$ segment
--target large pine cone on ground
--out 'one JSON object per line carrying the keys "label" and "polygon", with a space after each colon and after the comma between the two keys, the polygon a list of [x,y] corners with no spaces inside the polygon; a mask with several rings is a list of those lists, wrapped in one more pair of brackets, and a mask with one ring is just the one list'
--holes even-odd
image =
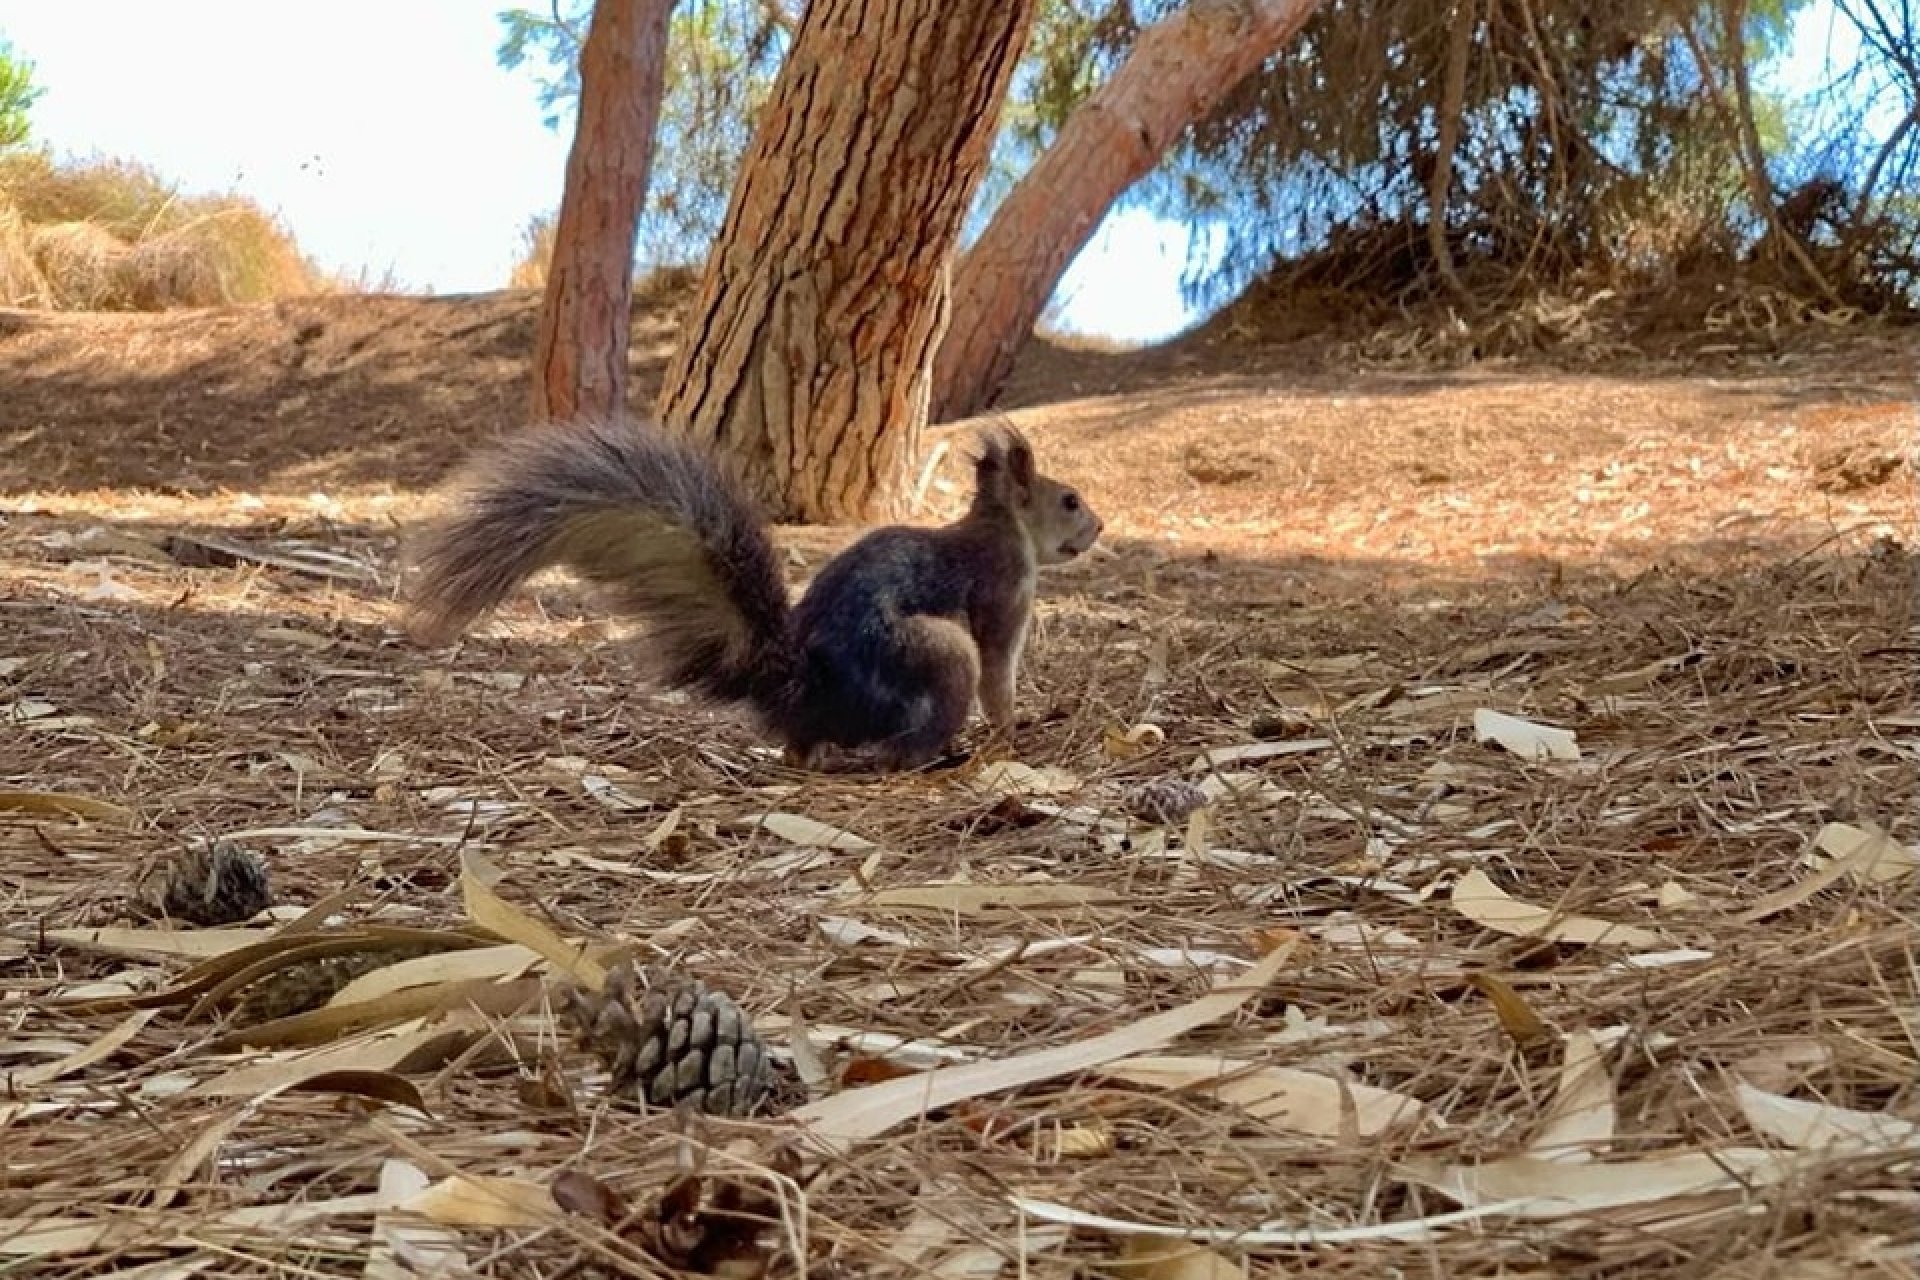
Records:
{"label": "large pine cone on ground", "polygon": [[688,1104],[713,1115],[746,1116],[764,1107],[776,1082],[774,1064],[749,1019],[727,996],[695,980],[623,963],[610,972],[603,993],[567,989],[567,1012],[578,1029],[580,1045],[600,1058],[610,1070],[612,1088],[664,1108]]}

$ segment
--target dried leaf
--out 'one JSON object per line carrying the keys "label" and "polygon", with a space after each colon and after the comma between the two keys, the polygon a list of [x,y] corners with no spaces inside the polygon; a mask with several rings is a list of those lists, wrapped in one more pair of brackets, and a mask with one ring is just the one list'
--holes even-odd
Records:
{"label": "dried leaf", "polygon": [[1601,1048],[1591,1034],[1581,1030],[1566,1036],[1562,1065],[1555,1095],[1525,1153],[1548,1161],[1585,1162],[1609,1147],[1615,1131],[1616,1109],[1612,1083]]}
{"label": "dried leaf", "polygon": [[453,1276],[467,1273],[469,1266],[458,1232],[405,1219],[390,1208],[426,1190],[431,1183],[426,1173],[407,1161],[391,1158],[382,1162],[377,1192],[388,1207],[375,1214],[363,1276],[365,1280],[414,1280],[418,1277]]}
{"label": "dried leaf", "polygon": [[1085,909],[1119,905],[1125,898],[1111,890],[1088,885],[1020,882],[1004,884],[949,882],[872,891],[847,898],[835,905],[845,909],[878,908],[901,910],[921,910],[964,915],[987,915],[1048,910]]}
{"label": "dried leaf", "polygon": [[138,959],[205,959],[223,955],[273,937],[272,931],[264,929],[184,929],[180,930],[105,927],[50,929],[43,935],[49,940],[89,950]]}
{"label": "dried leaf", "polygon": [[1233,1280],[1248,1275],[1245,1261],[1235,1261],[1198,1243],[1146,1235],[1130,1234],[1121,1237],[1119,1257],[1106,1260],[1102,1269],[1122,1277],[1138,1277],[1142,1280]]}
{"label": "dried leaf", "polygon": [[[443,1056],[451,1044],[471,1040],[471,1034],[436,1027],[387,1036],[373,1036],[312,1051],[249,1063],[207,1080],[186,1091],[188,1097],[272,1096],[318,1079],[334,1079],[359,1085],[368,1083],[369,1077],[393,1075],[408,1091],[414,1088],[397,1074],[421,1061]],[[416,1090],[409,1095],[384,1082],[374,1086],[387,1101],[397,1099],[424,1111]]]}
{"label": "dried leaf", "polygon": [[112,1055],[134,1038],[157,1014],[157,1009],[143,1009],[135,1012],[81,1049],[57,1061],[9,1074],[14,1087],[31,1088],[48,1083],[70,1073],[81,1070]]}
{"label": "dried leaf", "polygon": [[1860,883],[1870,885],[1892,883],[1920,871],[1920,850],[1902,844],[1877,827],[1863,827],[1835,822],[1824,825],[1813,840],[1816,849],[1831,857],[1816,859],[1816,867],[1832,866],[1832,858],[1848,862],[1848,872]]}
{"label": "dried leaf", "polygon": [[1574,733],[1566,730],[1544,725],[1482,707],[1474,712],[1474,726],[1476,738],[1481,741],[1492,741],[1507,751],[1524,760],[1578,760],[1580,755]]}
{"label": "dried leaf", "polygon": [[1108,759],[1121,760],[1134,759],[1149,753],[1165,743],[1166,736],[1164,730],[1156,724],[1143,721],[1124,730],[1110,725],[1103,731],[1102,746],[1103,753]]}
{"label": "dried leaf", "polygon": [[1340,1228],[1267,1224],[1255,1228],[1163,1225],[1102,1215],[1043,1200],[1015,1196],[1011,1202],[1022,1214],[1045,1221],[1118,1235],[1147,1235],[1161,1238],[1223,1244],[1251,1249],[1343,1244],[1394,1240],[1419,1242],[1437,1239],[1455,1227],[1497,1215],[1509,1206],[1498,1204],[1479,1206],[1406,1220]]}
{"label": "dried leaf", "polygon": [[558,934],[505,901],[490,886],[501,878],[501,872],[475,851],[461,851],[461,884],[466,915],[477,925],[501,937],[523,945],[545,957],[556,968],[589,990],[598,991],[604,987],[607,969],[586,952],[584,946],[563,940]]}
{"label": "dried leaf", "polygon": [[1757,1131],[1785,1145],[1801,1149],[1823,1149],[1838,1153],[1920,1153],[1920,1125],[1899,1117],[1792,1098],[1760,1089],[1744,1081],[1735,1081],[1735,1096],[1748,1122]]}
{"label": "dried leaf", "polygon": [[1636,927],[1585,916],[1557,914],[1549,909],[1515,899],[1497,887],[1485,873],[1476,868],[1463,875],[1454,885],[1450,903],[1465,917],[1484,927],[1508,935],[1588,945],[1654,947],[1662,941],[1657,934]]}
{"label": "dried leaf", "polygon": [[0,811],[53,815],[64,815],[133,826],[137,815],[123,806],[77,794],[24,790],[0,790]]}
{"label": "dried leaf", "polygon": [[1196,773],[1208,773],[1228,764],[1253,762],[1331,749],[1335,744],[1331,738],[1309,738],[1283,741],[1267,741],[1232,745],[1214,748],[1202,753],[1189,768]]}
{"label": "dried leaf", "polygon": [[1630,1161],[1571,1163],[1522,1156],[1478,1165],[1446,1165],[1420,1160],[1407,1165],[1409,1179],[1439,1191],[1466,1207],[1502,1206],[1501,1212],[1520,1219],[1541,1220],[1590,1215],[1611,1209],[1693,1197],[1704,1193],[1741,1191],[1782,1181],[1793,1173],[1793,1162],[1776,1152],[1752,1148],[1727,1148],[1716,1150],[1672,1151]]}
{"label": "dried leaf", "polygon": [[250,1047],[260,1049],[312,1046],[337,1040],[346,1034],[393,1026],[467,1009],[496,1017],[513,1016],[541,996],[546,983],[539,977],[531,977],[508,982],[479,981],[410,988],[351,1005],[326,1006],[229,1031],[208,1042],[207,1049],[218,1052]]}
{"label": "dried leaf", "polygon": [[552,1222],[559,1215],[552,1192],[544,1185],[525,1179],[456,1174],[443,1179],[401,1201],[399,1208],[445,1226],[498,1227],[536,1227]]}
{"label": "dried leaf", "polygon": [[554,1202],[567,1212],[590,1218],[609,1228],[615,1227],[627,1217],[630,1210],[625,1198],[601,1179],[580,1170],[563,1170],[555,1174],[551,1184],[551,1195]]}
{"label": "dried leaf", "polygon": [[1053,766],[1034,767],[1014,760],[994,761],[980,769],[972,781],[977,788],[1003,794],[1030,796],[1051,796],[1069,794],[1080,789],[1085,784],[1078,776],[1066,770]]}
{"label": "dried leaf", "polygon": [[419,987],[488,980],[516,979],[543,960],[539,953],[518,943],[498,946],[466,948],[410,958],[361,975],[335,993],[327,1003],[335,1007],[373,1001],[394,992]]}
{"label": "dried leaf", "polygon": [[798,814],[779,812],[768,812],[745,817],[741,823],[750,828],[761,828],[799,847],[862,851],[875,848],[874,843],[853,833]]}
{"label": "dried leaf", "polygon": [[1291,958],[1292,947],[1273,951],[1245,975],[1227,979],[1209,993],[1189,1003],[1089,1039],[999,1060],[941,1067],[928,1072],[841,1093],[797,1109],[788,1116],[817,1146],[836,1153],[915,1117],[967,1099],[1097,1067],[1116,1059],[1149,1051],[1189,1030],[1226,1016],[1263,991]]}
{"label": "dried leaf", "polygon": [[1697,905],[1700,900],[1698,896],[1677,882],[1670,880],[1662,883],[1657,892],[1656,904],[1663,910],[1679,910]]}
{"label": "dried leaf", "polygon": [[1487,996],[1503,1029],[1518,1044],[1524,1046],[1550,1038],[1553,1034],[1527,1001],[1509,985],[1488,973],[1476,973],[1469,978],[1470,983]]}
{"label": "dried leaf", "polygon": [[1112,1154],[1116,1147],[1116,1133],[1110,1124],[1096,1122],[1064,1126],[1054,1130],[1049,1134],[1051,1154],[1056,1159],[1103,1157]]}
{"label": "dried leaf", "polygon": [[1097,1069],[1101,1076],[1150,1087],[1201,1091],[1255,1118],[1283,1129],[1324,1138],[1339,1138],[1350,1125],[1360,1136],[1370,1138],[1425,1118],[1427,1108],[1416,1099],[1385,1089],[1339,1080],[1319,1073],[1219,1055],[1136,1055]]}

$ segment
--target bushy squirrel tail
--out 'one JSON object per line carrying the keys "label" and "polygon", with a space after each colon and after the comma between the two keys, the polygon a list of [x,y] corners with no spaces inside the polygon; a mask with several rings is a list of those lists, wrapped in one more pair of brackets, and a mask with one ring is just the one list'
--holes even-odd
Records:
{"label": "bushy squirrel tail", "polygon": [[669,683],[723,701],[748,701],[776,713],[789,675],[788,597],[776,553],[761,518],[734,479],[703,452],[652,427],[630,422],[588,422],[523,429],[477,457],[456,482],[457,497],[449,513],[423,530],[411,548],[413,583],[407,605],[407,629],[420,643],[445,644],[541,569],[561,564],[606,592],[614,608],[648,623]]}

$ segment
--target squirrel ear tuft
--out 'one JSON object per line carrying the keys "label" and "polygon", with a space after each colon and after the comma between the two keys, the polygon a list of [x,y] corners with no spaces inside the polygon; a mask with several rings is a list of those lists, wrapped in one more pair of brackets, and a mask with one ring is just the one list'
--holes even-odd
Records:
{"label": "squirrel ear tuft", "polygon": [[1036,467],[1032,449],[1022,433],[1008,420],[1003,418],[981,433],[977,467],[982,477],[1002,471],[1017,485],[1030,487],[1035,478]]}
{"label": "squirrel ear tuft", "polygon": [[1031,447],[1024,439],[1016,436],[1007,449],[1007,465],[1011,476],[1020,486],[1029,487],[1034,483],[1036,471],[1035,460]]}

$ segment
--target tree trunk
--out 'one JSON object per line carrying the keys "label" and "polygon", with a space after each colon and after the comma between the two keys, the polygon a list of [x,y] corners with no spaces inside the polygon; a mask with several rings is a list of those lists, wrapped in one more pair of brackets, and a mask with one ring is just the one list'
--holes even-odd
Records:
{"label": "tree trunk", "polygon": [[933,351],[946,324],[950,259],[970,200],[983,174],[1007,85],[1031,23],[1035,0],[960,5],[949,0],[811,0],[762,115],[659,402],[662,421],[731,454],[750,488],[776,519],[857,522],[887,510],[916,454],[925,421]]}
{"label": "tree trunk", "polygon": [[1447,236],[1447,212],[1464,109],[1466,85],[1473,33],[1478,21],[1478,0],[1456,0],[1450,20],[1448,51],[1439,110],[1434,167],[1428,183],[1428,240],[1434,263],[1445,285],[1457,299],[1468,300],[1468,293],[1453,260]]}
{"label": "tree trunk", "polygon": [[1317,7],[1318,0],[1196,0],[1143,31],[1123,65],[1071,114],[1057,138],[1003,201],[980,238],[956,266],[952,324],[936,359],[932,403],[935,422],[976,414],[996,396],[1061,277],[1119,195],[1154,168],[1188,126],[1211,111],[1224,96],[1290,39]]}
{"label": "tree trunk", "polygon": [[598,0],[581,53],[578,112],[536,341],[531,406],[535,421],[617,416],[626,411],[634,243],[648,185],[655,131],[663,89],[667,27],[674,0]]}

